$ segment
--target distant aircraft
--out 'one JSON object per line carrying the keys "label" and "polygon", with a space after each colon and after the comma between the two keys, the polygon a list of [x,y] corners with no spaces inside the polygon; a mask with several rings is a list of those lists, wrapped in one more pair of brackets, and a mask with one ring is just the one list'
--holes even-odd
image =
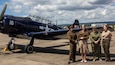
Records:
{"label": "distant aircraft", "polygon": [[[15,45],[13,41],[15,36],[20,34],[25,35],[31,37],[31,39],[29,43],[29,44],[26,45],[24,49],[26,53],[32,53],[34,50],[33,43],[34,45],[34,38],[42,39],[51,38],[59,37],[62,38],[66,36],[62,36],[67,33],[68,29],[64,29],[57,26],[53,24],[47,24],[40,22],[33,21],[31,18],[27,17],[17,17],[10,15],[4,15],[5,12],[7,7],[8,3],[6,3],[1,13],[0,18],[0,32],[3,33],[8,34],[10,38],[11,37],[12,37],[10,41],[9,42],[7,47],[10,51],[15,49]],[[77,20],[76,19],[73,25],[77,25],[79,27],[79,21]],[[81,30],[81,28],[75,28],[74,31],[77,32],[80,30]],[[102,27],[97,27],[98,29],[102,29]],[[86,28],[90,30],[92,29],[90,28]]]}

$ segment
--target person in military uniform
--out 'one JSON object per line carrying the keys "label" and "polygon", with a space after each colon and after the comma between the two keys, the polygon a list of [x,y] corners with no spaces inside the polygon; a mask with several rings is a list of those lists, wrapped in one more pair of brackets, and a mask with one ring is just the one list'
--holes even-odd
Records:
{"label": "person in military uniform", "polygon": [[77,37],[74,31],[73,30],[73,26],[70,26],[69,29],[68,33],[67,31],[67,36],[69,40],[70,44],[69,59],[68,64],[72,63],[70,62],[75,62],[76,49],[76,42],[75,42],[77,38]]}
{"label": "person in military uniform", "polygon": [[79,42],[79,46],[82,59],[81,62],[87,62],[86,58],[86,54],[89,53],[87,39],[88,41],[89,35],[89,33],[87,29],[86,31],[86,27],[83,23],[82,28],[82,30],[78,32],[77,37],[77,38]]}
{"label": "person in military uniform", "polygon": [[101,56],[101,45],[100,44],[101,36],[100,32],[96,30],[96,26],[93,26],[92,28],[92,32],[91,32],[89,37],[91,41],[91,45],[93,54],[93,61],[96,61],[97,56],[99,60],[102,61]]}
{"label": "person in military uniform", "polygon": [[108,30],[108,26],[106,25],[103,26],[104,31],[103,31],[101,36],[102,44],[104,51],[105,57],[105,61],[108,61],[106,62],[110,61],[110,50],[109,52],[111,38],[112,36],[111,32]]}

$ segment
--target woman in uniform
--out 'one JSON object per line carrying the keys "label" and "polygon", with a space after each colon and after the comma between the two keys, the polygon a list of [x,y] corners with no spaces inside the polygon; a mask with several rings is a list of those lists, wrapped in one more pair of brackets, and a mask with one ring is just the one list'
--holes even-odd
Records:
{"label": "woman in uniform", "polygon": [[98,57],[99,60],[102,61],[101,56],[101,44],[100,46],[101,35],[99,31],[97,31],[96,26],[93,26],[92,28],[92,32],[91,32],[89,37],[91,41],[91,45],[93,54],[93,61],[96,61],[97,57]]}
{"label": "woman in uniform", "polygon": [[108,26],[106,25],[103,26],[104,31],[102,33],[101,37],[103,49],[104,49],[105,59],[106,62],[110,61],[110,50],[109,52],[111,38],[112,36],[111,32],[108,30]]}
{"label": "woman in uniform", "polygon": [[69,29],[68,33],[67,31],[67,36],[69,40],[70,44],[69,59],[68,64],[73,63],[71,62],[75,62],[76,49],[76,42],[75,42],[77,38],[77,37],[74,31],[73,30],[73,26],[70,26]]}
{"label": "woman in uniform", "polygon": [[87,39],[88,41],[89,35],[88,29],[87,31],[86,28],[84,24],[81,26],[82,30],[78,32],[77,36],[78,38],[80,51],[82,59],[81,62],[87,62],[86,58],[86,54],[89,53]]}

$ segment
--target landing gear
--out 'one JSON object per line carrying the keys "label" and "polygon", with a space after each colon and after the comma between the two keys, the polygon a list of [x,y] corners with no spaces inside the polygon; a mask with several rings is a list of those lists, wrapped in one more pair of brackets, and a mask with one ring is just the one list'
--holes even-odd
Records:
{"label": "landing gear", "polygon": [[15,50],[15,44],[11,42],[8,44],[8,47],[9,51],[14,50]]}
{"label": "landing gear", "polygon": [[[29,54],[29,53],[33,53],[34,49],[33,45],[34,43],[34,37],[32,36],[29,44],[24,47],[24,51]],[[14,38],[12,37],[7,46],[7,49],[10,51],[14,50],[18,47],[14,44]],[[5,48],[5,50],[6,50],[6,49]]]}
{"label": "landing gear", "polygon": [[27,45],[26,45],[24,49],[26,53],[33,53],[34,49],[33,45],[34,41],[34,37],[31,37],[30,43]]}
{"label": "landing gear", "polygon": [[15,46],[16,47],[14,43],[14,38],[11,38],[11,39],[8,44],[7,47],[9,51],[15,50]]}
{"label": "landing gear", "polygon": [[31,45],[27,45],[26,47],[25,45],[25,52],[28,53],[33,53],[34,49],[35,48]]}

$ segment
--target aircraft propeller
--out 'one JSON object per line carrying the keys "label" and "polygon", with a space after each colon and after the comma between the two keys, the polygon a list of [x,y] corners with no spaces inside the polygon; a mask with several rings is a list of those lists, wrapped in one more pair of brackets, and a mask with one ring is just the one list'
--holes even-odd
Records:
{"label": "aircraft propeller", "polygon": [[6,2],[4,7],[1,13],[0,18],[0,22],[2,20],[7,7],[8,3],[9,2]]}

